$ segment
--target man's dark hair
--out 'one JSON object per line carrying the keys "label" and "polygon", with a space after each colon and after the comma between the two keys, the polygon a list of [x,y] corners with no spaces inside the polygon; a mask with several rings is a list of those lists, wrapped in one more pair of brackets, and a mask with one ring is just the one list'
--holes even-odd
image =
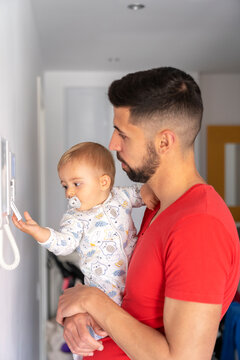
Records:
{"label": "man's dark hair", "polygon": [[130,120],[134,125],[143,124],[147,126],[153,118],[155,123],[164,119],[174,119],[174,125],[182,129],[182,134],[189,139],[184,142],[188,145],[192,145],[198,132],[200,131],[203,109],[201,92],[198,86],[191,76],[180,70],[170,67],[159,68],[131,73],[125,76],[121,79],[115,81],[110,85],[108,95],[110,101],[114,107],[130,107]]}

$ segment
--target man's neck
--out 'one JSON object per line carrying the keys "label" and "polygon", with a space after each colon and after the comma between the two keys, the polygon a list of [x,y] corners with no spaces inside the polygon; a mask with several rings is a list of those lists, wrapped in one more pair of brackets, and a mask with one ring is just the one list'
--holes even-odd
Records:
{"label": "man's neck", "polygon": [[197,184],[205,183],[204,179],[200,175],[197,171],[193,162],[189,163],[188,161],[180,163],[180,166],[175,164],[170,167],[166,168],[166,166],[164,169],[160,167],[148,183],[151,188],[159,200],[161,204],[158,214],[164,210],[177,200],[180,197],[189,189],[193,186]]}

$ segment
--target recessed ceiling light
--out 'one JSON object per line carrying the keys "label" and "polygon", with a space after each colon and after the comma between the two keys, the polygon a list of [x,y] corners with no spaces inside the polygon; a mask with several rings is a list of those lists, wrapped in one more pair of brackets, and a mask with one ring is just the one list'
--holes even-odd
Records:
{"label": "recessed ceiling light", "polygon": [[108,62],[119,62],[120,60],[120,58],[118,57],[109,57],[108,60]]}
{"label": "recessed ceiling light", "polygon": [[132,4],[128,5],[128,8],[132,10],[139,10],[145,8],[145,5],[141,4]]}

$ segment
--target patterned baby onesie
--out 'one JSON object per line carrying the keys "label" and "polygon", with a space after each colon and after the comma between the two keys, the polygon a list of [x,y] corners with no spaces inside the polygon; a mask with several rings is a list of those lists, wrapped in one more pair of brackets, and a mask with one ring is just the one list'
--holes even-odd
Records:
{"label": "patterned baby onesie", "polygon": [[136,229],[131,216],[132,207],[139,207],[144,205],[140,193],[141,185],[135,185],[130,187],[114,187],[105,202],[85,211],[79,211],[76,209],[69,209],[64,215],[60,224],[60,231],[56,231],[50,228],[51,234],[47,242],[41,244],[50,251],[57,255],[67,255],[76,250],[79,255],[79,266],[85,277],[84,281],[87,286],[96,286],[102,290],[118,304],[121,305],[129,261],[137,239]]}

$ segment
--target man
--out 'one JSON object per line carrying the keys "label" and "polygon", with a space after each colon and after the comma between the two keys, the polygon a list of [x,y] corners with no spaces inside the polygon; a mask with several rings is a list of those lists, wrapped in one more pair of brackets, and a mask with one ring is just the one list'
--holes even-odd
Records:
{"label": "man", "polygon": [[[98,289],[80,286],[67,290],[59,301],[57,320],[62,324],[64,317],[65,336],[73,352],[85,355],[94,355],[94,359],[179,360],[204,360],[211,359],[220,320],[233,299],[239,281],[240,267],[239,239],[234,221],[226,205],[212,187],[207,185],[196,170],[194,159],[194,141],[200,129],[203,109],[200,89],[190,76],[179,70],[172,68],[160,68],[130,74],[111,84],[109,91],[109,98],[114,107],[114,131],[109,148],[115,150],[124,170],[133,181],[147,182],[161,204],[153,211],[146,211],[135,250],[130,261],[122,307],[118,306]],[[87,323],[103,329],[110,336],[102,340],[103,346],[90,339],[85,329]]]}

